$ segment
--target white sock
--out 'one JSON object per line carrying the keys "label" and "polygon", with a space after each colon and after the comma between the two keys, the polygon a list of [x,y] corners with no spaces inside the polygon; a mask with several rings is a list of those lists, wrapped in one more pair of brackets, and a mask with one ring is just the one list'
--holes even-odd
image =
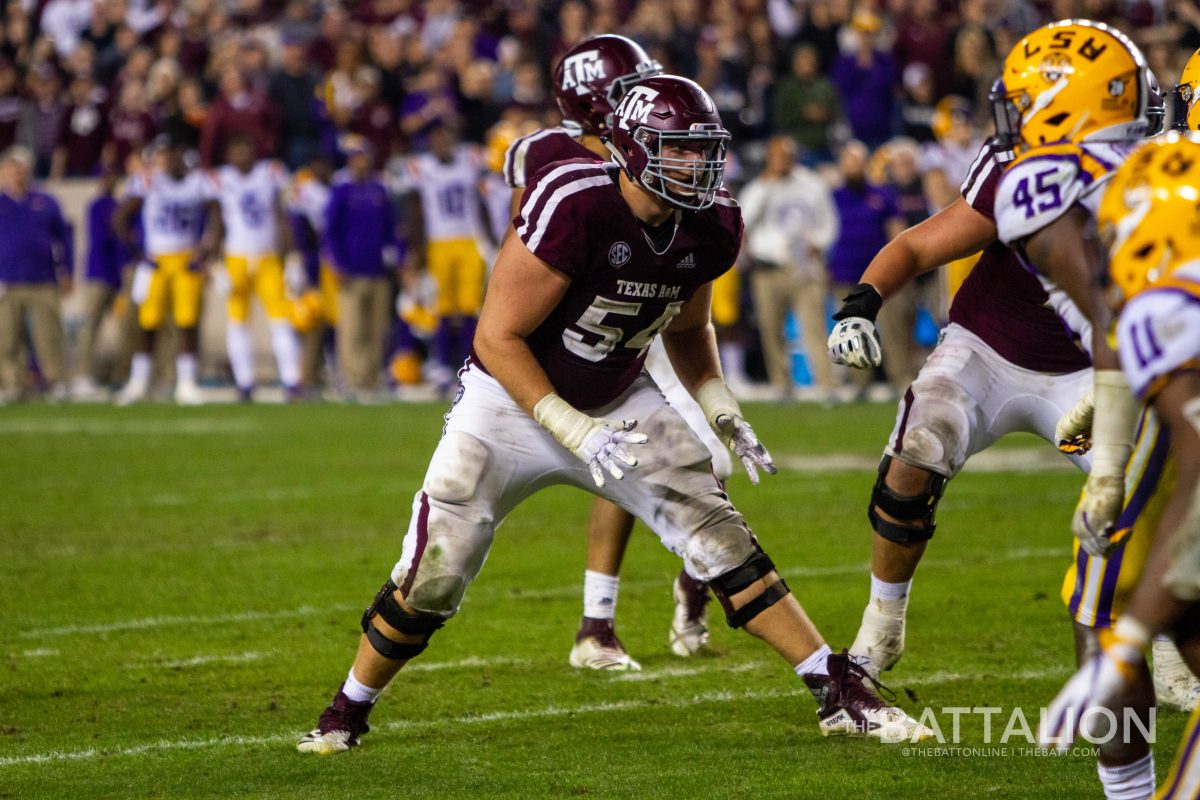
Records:
{"label": "white sock", "polygon": [[584,616],[595,619],[614,619],[618,599],[619,577],[606,575],[602,573],[586,570],[584,586]]}
{"label": "white sock", "polygon": [[294,328],[287,321],[275,321],[270,323],[271,339],[280,381],[285,388],[295,388],[299,386],[301,378],[300,357],[300,347]]}
{"label": "white sock", "polygon": [[343,693],[351,700],[355,702],[374,702],[382,692],[382,689],[375,689],[367,686],[358,681],[354,674],[352,667],[342,688]]}
{"label": "white sock", "polygon": [[1155,790],[1155,778],[1153,754],[1151,753],[1131,764],[1115,767],[1106,767],[1098,763],[1097,767],[1106,800],[1150,800]]}
{"label": "white sock", "polygon": [[870,596],[872,600],[884,601],[889,605],[900,605],[902,610],[907,604],[908,596],[911,588],[912,580],[895,583],[883,581],[872,574]]}
{"label": "white sock", "polygon": [[250,389],[254,384],[254,372],[252,347],[248,329],[244,323],[238,323],[230,321],[227,327],[227,348],[230,365],[236,385],[242,389]]}
{"label": "white sock", "polygon": [[180,353],[176,358],[177,383],[191,385],[196,385],[197,366],[195,354],[189,353]]}
{"label": "white sock", "polygon": [[148,353],[139,352],[132,355],[129,382],[132,384],[148,385],[151,377],[153,363],[151,355]]}
{"label": "white sock", "polygon": [[828,675],[827,664],[827,659],[833,653],[827,644],[823,644],[820,648],[795,667],[796,674],[802,677],[806,675],[815,675],[824,676]]}

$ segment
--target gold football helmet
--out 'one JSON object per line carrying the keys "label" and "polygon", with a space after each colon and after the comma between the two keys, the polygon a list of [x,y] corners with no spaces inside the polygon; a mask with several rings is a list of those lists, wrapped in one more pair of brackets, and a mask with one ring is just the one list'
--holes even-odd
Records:
{"label": "gold football helmet", "polygon": [[1104,24],[1085,20],[1062,20],[1035,30],[1017,43],[1004,61],[1001,76],[994,86],[991,98],[999,141],[1019,152],[1034,146],[1055,142],[1128,141],[1151,135],[1161,126],[1161,95],[1155,109],[1153,80],[1140,49],[1121,32]]}
{"label": "gold football helmet", "polygon": [[1185,262],[1200,258],[1200,134],[1173,132],[1144,144],[1121,165],[1106,188],[1098,213],[1098,223],[1102,239],[1109,251],[1109,271],[1112,282],[1119,290],[1122,303],[1171,273]]}
{"label": "gold football helmet", "polygon": [[1174,105],[1174,127],[1181,130],[1200,130],[1200,93],[1200,49],[1190,56],[1183,69],[1179,82],[1173,89]]}

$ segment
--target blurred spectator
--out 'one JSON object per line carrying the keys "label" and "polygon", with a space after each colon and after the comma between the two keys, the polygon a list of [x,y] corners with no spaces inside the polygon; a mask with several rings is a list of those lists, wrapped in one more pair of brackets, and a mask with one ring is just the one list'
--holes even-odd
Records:
{"label": "blurred spectator", "polygon": [[227,67],[220,74],[220,94],[209,109],[201,132],[199,153],[202,164],[209,168],[221,163],[229,143],[237,134],[245,135],[257,143],[256,158],[274,154],[279,125],[276,110],[265,93],[252,88],[237,67]]}
{"label": "blurred spectator", "polygon": [[809,44],[815,49],[818,56],[819,68],[822,73],[828,73],[839,54],[838,36],[839,24],[833,15],[831,0],[812,0],[808,5],[807,13],[796,38],[798,43]]}
{"label": "blurred spectator", "polygon": [[24,104],[19,88],[19,74],[14,64],[0,60],[0,151],[6,150],[16,142],[17,130]]}
{"label": "blurred spectator", "polygon": [[124,170],[130,156],[138,152],[152,140],[158,131],[158,124],[148,107],[143,86],[135,81],[122,86],[118,97],[116,107],[109,113],[108,136],[104,157],[105,163],[112,164],[118,169]]}
{"label": "blurred spectator", "polygon": [[949,93],[966,99],[973,109],[989,109],[988,97],[992,83],[999,73],[1000,66],[991,50],[991,46],[982,29],[973,26],[961,28],[954,41],[954,57],[952,74],[946,88]]}
{"label": "blurred spectator", "polygon": [[760,176],[743,188],[739,195],[746,227],[747,252],[751,260],[751,284],[763,351],[772,390],[780,400],[792,397],[792,366],[785,328],[786,318],[790,310],[802,335],[803,348],[819,401],[828,401],[833,394],[832,369],[825,348],[827,333],[825,304],[827,292],[824,259],[837,234],[838,220],[827,184],[808,169],[796,165],[796,146],[787,136],[776,136],[768,142],[765,168]]}
{"label": "blurred spectator", "polygon": [[971,107],[965,99],[951,95],[939,101],[935,110],[932,127],[935,135],[935,141],[926,145],[922,157],[921,168],[925,176],[926,193],[935,210],[944,208],[958,198],[960,186],[967,177],[968,170],[977,157],[982,140],[975,131],[971,118]]}
{"label": "blurred spectator", "polygon": [[944,75],[949,47],[949,32],[939,8],[938,0],[911,0],[908,13],[902,16],[897,28],[893,51],[898,68],[902,70],[913,64],[924,64],[934,76]]}
{"label": "blurred spectator", "polygon": [[284,38],[279,67],[270,76],[267,90],[271,100],[278,109],[281,135],[279,155],[288,168],[294,170],[309,162],[318,154],[320,145],[320,131],[314,108],[314,97],[319,80],[317,73],[311,67],[306,56],[307,42],[298,38]]}
{"label": "blurred spectator", "polygon": [[839,116],[839,103],[837,93],[830,81],[818,72],[818,53],[812,45],[804,44],[794,50],[791,73],[776,81],[773,105],[774,130],[792,137],[800,145],[802,161],[811,164],[832,160],[830,148],[830,129]]}
{"label": "blurred spectator", "polygon": [[59,56],[66,57],[79,45],[81,34],[91,26],[94,0],[49,0],[43,7],[40,22],[41,32],[50,38]]}
{"label": "blurred spectator", "polygon": [[33,69],[26,80],[30,97],[23,109],[17,132],[17,141],[33,154],[33,175],[40,180],[49,177],[53,156],[66,111],[60,95],[60,81],[54,69],[46,63]]}
{"label": "blurred spectator", "polygon": [[77,346],[72,396],[78,399],[92,399],[100,395],[97,380],[95,357],[96,336],[103,316],[113,305],[121,286],[123,267],[128,263],[128,252],[116,234],[113,224],[113,216],[118,206],[114,193],[120,174],[117,170],[107,170],[101,176],[98,188],[99,195],[88,205],[86,225],[87,248],[84,283],[82,288],[83,314]]}
{"label": "blurred spectator", "polygon": [[[844,298],[858,282],[874,255],[904,228],[904,221],[891,190],[868,182],[866,173],[869,151],[862,142],[852,141],[843,146],[839,159],[839,169],[844,183],[833,194],[840,225],[838,237],[830,253],[828,266],[834,298]],[[884,363],[889,365],[889,378],[894,386],[901,389],[908,384],[912,372],[911,329],[895,336],[895,316],[905,316],[898,312],[888,317],[887,308],[900,308],[901,304],[890,301],[880,315],[879,324],[884,351]],[[871,371],[853,370],[850,378],[861,396],[871,379]]]}
{"label": "blurred spectator", "polygon": [[27,324],[34,353],[50,396],[55,399],[65,398],[63,331],[60,310],[60,286],[69,291],[73,258],[71,233],[56,199],[31,187],[32,156],[24,148],[12,147],[0,155],[0,402],[10,402],[18,398],[22,389],[24,370],[20,358],[24,330]]}
{"label": "blurred spectator", "polygon": [[51,173],[56,180],[65,177],[86,177],[95,175],[99,168],[105,142],[107,138],[107,92],[93,83],[89,78],[77,78],[71,84],[68,94],[69,104],[63,117]]}
{"label": "blurred spectator", "polygon": [[392,206],[385,187],[373,175],[371,146],[360,137],[346,136],[343,147],[347,160],[345,180],[335,184],[327,207],[325,228],[326,242],[338,280],[338,324],[337,331],[338,361],[350,399],[369,399],[378,388],[382,366],[383,344],[390,316],[390,295],[386,267],[398,265],[398,243]]}
{"label": "blurred spectator", "polygon": [[914,63],[905,68],[903,74],[903,92],[901,104],[901,115],[902,135],[921,143],[932,141],[934,137],[932,126],[936,99],[933,72],[926,64]]}
{"label": "blurred spectator", "polygon": [[394,114],[392,109],[380,95],[380,74],[373,66],[363,66],[357,71],[355,83],[359,103],[344,128],[352,133],[360,135],[368,141],[374,154],[373,167],[377,170],[381,169],[392,150],[396,135]]}
{"label": "blurred spectator", "polygon": [[831,77],[840,94],[844,112],[854,137],[871,147],[876,147],[890,138],[894,101],[894,92],[898,77],[891,57],[876,46],[882,22],[874,13],[859,11],[853,18],[852,27],[856,37],[856,50],[852,55],[840,55],[833,64]]}

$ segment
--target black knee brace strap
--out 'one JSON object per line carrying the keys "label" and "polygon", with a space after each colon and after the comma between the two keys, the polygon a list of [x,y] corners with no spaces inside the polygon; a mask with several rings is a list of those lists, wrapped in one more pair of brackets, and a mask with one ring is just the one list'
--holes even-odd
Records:
{"label": "black knee brace strap", "polygon": [[[362,629],[372,647],[383,657],[394,660],[414,658],[426,649],[429,637],[444,624],[445,620],[435,616],[411,614],[396,602],[393,594],[398,587],[389,579],[384,585],[364,612],[361,622]],[[380,616],[389,625],[403,634],[416,636],[425,635],[425,640],[417,643],[396,642],[387,637],[369,622],[376,616]]]}
{"label": "black knee brace strap", "polygon": [[[926,492],[912,496],[897,495],[886,484],[886,475],[893,458],[885,455],[878,470],[877,480],[873,488],[868,513],[868,517],[873,529],[884,538],[900,544],[913,544],[929,540],[934,534],[936,527],[934,516],[938,502],[944,491],[947,477],[931,472],[930,488]],[[894,522],[880,517],[878,509],[902,522]]]}
{"label": "black knee brace strap", "polygon": [[769,556],[759,548],[746,562],[732,570],[711,580],[709,585],[725,610],[727,623],[732,628],[742,627],[765,610],[787,596],[790,591],[785,581],[781,578],[758,595],[737,609],[733,608],[729,598],[746,589],[756,581],[775,571],[775,566]]}

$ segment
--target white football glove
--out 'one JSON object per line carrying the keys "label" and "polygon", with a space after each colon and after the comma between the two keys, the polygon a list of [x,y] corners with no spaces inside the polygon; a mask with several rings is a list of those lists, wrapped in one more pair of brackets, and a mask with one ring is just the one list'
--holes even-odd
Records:
{"label": "white football glove", "polygon": [[864,317],[848,317],[837,322],[830,335],[827,344],[830,356],[834,363],[861,369],[878,367],[882,361],[880,342],[874,323]]}
{"label": "white football glove", "polygon": [[1124,468],[1132,452],[1138,406],[1120,370],[1097,370],[1094,379],[1094,416],[1092,426],[1093,463],[1083,494],[1074,512],[1072,530],[1083,548],[1093,556],[1106,556],[1117,543],[1112,537],[1124,504],[1125,487]]}
{"label": "white football glove", "polygon": [[1137,679],[1138,666],[1142,659],[1142,653],[1150,640],[1149,632],[1140,622],[1123,616],[1115,628],[1101,632],[1101,650],[1081,666],[1055,698],[1041,719],[1038,731],[1038,744],[1044,747],[1052,747],[1064,753],[1082,732],[1085,715],[1088,723],[1095,723],[1097,715],[1090,709],[1106,707]]}
{"label": "white football glove", "polygon": [[1055,429],[1055,440],[1059,450],[1070,455],[1084,455],[1092,448],[1091,435],[1095,404],[1094,399],[1094,390],[1088,390],[1077,402],[1073,408],[1060,418]]}
{"label": "white football glove", "polygon": [[645,444],[648,440],[645,435],[633,432],[637,421],[618,421],[594,418],[579,411],[552,391],[542,398],[534,408],[534,419],[553,435],[555,439],[574,455],[586,464],[597,487],[605,486],[605,471],[618,481],[624,477],[623,467],[636,467],[638,462],[623,446],[627,444]]}
{"label": "white football glove", "polygon": [[768,451],[759,441],[749,423],[742,417],[740,407],[722,379],[714,378],[707,382],[698,390],[696,398],[712,428],[720,439],[741,461],[753,485],[759,484],[758,468],[770,474],[776,474],[777,470]]}
{"label": "white football glove", "polygon": [[139,305],[145,302],[148,297],[156,266],[151,262],[143,260],[137,263],[134,269],[130,289],[130,296],[133,303]]}

